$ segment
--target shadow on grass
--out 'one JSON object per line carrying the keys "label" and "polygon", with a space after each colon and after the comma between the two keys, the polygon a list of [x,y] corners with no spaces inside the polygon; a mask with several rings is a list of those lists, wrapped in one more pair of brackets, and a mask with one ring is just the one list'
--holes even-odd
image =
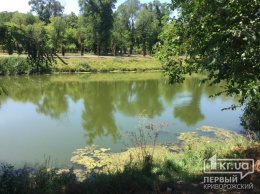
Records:
{"label": "shadow on grass", "polygon": [[152,192],[155,193],[166,192],[167,190],[174,190],[173,186],[174,174],[186,174],[185,178],[190,176],[172,161],[167,160],[161,165],[154,164],[150,156],[146,156],[145,162],[136,164],[129,164],[125,166],[123,170],[119,170],[111,172],[102,173],[92,173],[88,175],[85,180],[81,182],[77,180],[76,176],[73,172],[73,170],[69,170],[65,172],[58,172],[58,169],[53,168],[49,168],[45,165],[40,166],[33,168],[25,167],[22,169],[16,169],[12,166],[3,164],[1,165],[0,184],[0,194],[34,194],[71,193],[75,194],[82,193],[95,193],[99,194],[116,193],[148,193]]}
{"label": "shadow on grass", "polygon": [[[243,181],[243,184],[253,183],[255,190],[204,190],[203,185],[203,181],[204,175],[202,171],[203,167],[203,158],[206,154],[212,155],[211,151],[206,150],[199,156],[188,147],[178,159],[167,158],[154,162],[151,156],[146,156],[142,162],[135,163],[131,162],[124,166],[124,170],[91,173],[87,175],[84,181],[79,182],[72,168],[65,171],[59,171],[59,169],[47,167],[47,164],[39,165],[34,168],[25,167],[22,169],[15,169],[14,166],[2,164],[0,172],[0,194],[74,194],[95,193],[99,194],[120,193],[201,193],[250,193],[255,193],[260,191],[259,185],[260,179],[260,151],[259,144],[243,149],[239,148],[232,150],[227,154],[221,155],[220,158],[235,158],[252,158],[255,162],[255,173],[247,176]],[[192,170],[192,165],[194,169],[200,166],[200,170]]]}

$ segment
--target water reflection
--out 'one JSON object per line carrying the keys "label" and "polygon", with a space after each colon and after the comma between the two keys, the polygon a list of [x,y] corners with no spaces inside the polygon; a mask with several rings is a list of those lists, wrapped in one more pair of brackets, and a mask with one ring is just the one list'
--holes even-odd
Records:
{"label": "water reflection", "polygon": [[177,104],[174,108],[174,110],[173,114],[175,118],[178,118],[189,126],[194,125],[199,121],[203,120],[205,117],[201,111],[200,106],[201,97],[203,90],[203,88],[198,86],[199,82],[199,79],[195,77],[186,80],[185,85],[185,89],[181,88],[179,92],[188,92],[188,97],[191,98],[188,102],[182,102],[181,104]]}
{"label": "water reflection", "polygon": [[115,119],[113,114],[116,109],[114,103],[114,97],[113,99],[115,89],[114,88],[113,83],[109,82],[89,82],[83,86],[83,90],[85,94],[82,96],[84,103],[84,109],[82,115],[82,127],[86,130],[87,134],[86,136],[88,144],[92,144],[95,137],[97,136],[101,137],[111,135],[115,144],[118,136],[117,133],[117,128],[115,123]]}
{"label": "water reflection", "polygon": [[[41,114],[47,115],[53,119],[59,119],[62,114],[66,114],[69,110],[69,106],[68,98],[76,102],[81,99],[83,100],[84,109],[82,113],[82,125],[86,132],[87,143],[92,145],[93,139],[97,136],[112,136],[114,142],[116,142],[118,137],[117,127],[114,115],[118,111],[127,116],[133,116],[145,109],[148,117],[153,118],[161,115],[165,108],[164,101],[169,106],[174,102],[173,111],[174,118],[178,118],[188,126],[194,125],[205,118],[200,108],[201,97],[203,93],[212,94],[220,88],[206,87],[198,87],[198,77],[193,77],[187,78],[183,84],[170,85],[166,84],[166,78],[161,78],[158,73],[149,75],[151,79],[139,80],[135,81],[131,80],[95,80],[88,81],[89,75],[67,75],[45,76],[17,77],[7,77],[1,78],[1,82],[6,85],[10,92],[8,98],[12,98],[16,101],[26,102],[30,102],[36,105],[36,111]],[[6,97],[0,96],[3,103]]]}
{"label": "water reflection", "polygon": [[[208,87],[205,85],[198,87],[198,76],[189,77],[183,84],[167,85],[167,78],[162,77],[160,73],[144,73],[140,74],[90,74],[67,75],[31,76],[7,77],[0,77],[0,82],[8,88],[10,96],[0,95],[1,106],[7,111],[0,111],[3,117],[12,119],[13,115],[9,114],[7,110],[11,110],[12,106],[16,106],[18,112],[17,102],[22,106],[20,111],[25,113],[20,117],[26,120],[37,115],[46,116],[30,121],[37,125],[37,131],[61,128],[57,135],[66,136],[61,132],[68,128],[73,129],[79,134],[84,130],[84,137],[86,144],[90,145],[96,142],[98,137],[102,139],[100,142],[108,145],[118,143],[121,131],[130,130],[135,130],[136,122],[135,116],[141,111],[146,110],[147,117],[151,120],[162,118],[159,122],[169,122],[173,121],[177,124],[182,123],[179,127],[182,129],[189,127],[195,126],[205,120],[206,124],[210,125],[215,123],[209,123],[215,115],[207,115],[207,108],[203,105],[213,101],[218,109],[225,108],[220,106],[226,101],[233,102],[230,98],[224,97],[219,97],[217,99],[208,99],[209,95],[219,91],[221,86]],[[21,124],[13,121],[12,125],[9,123],[3,123],[2,131],[10,131],[10,129],[18,128]],[[30,114],[26,107],[33,105],[35,110]],[[30,128],[31,125],[24,123],[25,128]],[[171,134],[165,138],[172,138]],[[67,142],[69,138],[70,131],[69,130]],[[48,125],[55,125],[52,128]],[[6,138],[2,141],[9,141]],[[64,116],[68,119],[64,121]],[[46,145],[51,142],[46,141]],[[53,124],[54,120],[58,122]]]}

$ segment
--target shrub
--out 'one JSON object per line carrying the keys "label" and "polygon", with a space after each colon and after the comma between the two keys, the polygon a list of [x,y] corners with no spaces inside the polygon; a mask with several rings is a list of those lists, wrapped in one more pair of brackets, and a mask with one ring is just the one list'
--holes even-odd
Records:
{"label": "shrub", "polygon": [[90,65],[89,66],[88,62],[84,61],[85,62],[80,62],[77,69],[78,72],[90,72],[92,69]]}

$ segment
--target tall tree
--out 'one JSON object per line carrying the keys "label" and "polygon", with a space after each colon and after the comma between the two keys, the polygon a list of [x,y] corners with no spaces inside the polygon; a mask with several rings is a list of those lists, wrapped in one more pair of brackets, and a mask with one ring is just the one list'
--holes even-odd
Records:
{"label": "tall tree", "polygon": [[113,26],[113,15],[112,17],[114,5],[116,1],[117,0],[102,0],[104,1],[98,0],[79,0],[79,4],[81,12],[83,13],[86,20],[86,24],[91,31],[93,40],[94,40],[96,46],[95,53],[98,55],[102,54],[101,53],[101,49],[106,55],[108,49],[110,45],[110,38],[111,30]]}
{"label": "tall tree", "polygon": [[129,42],[127,41],[129,37],[129,35],[127,29],[125,28],[125,24],[120,17],[120,16],[117,11],[116,13],[115,11],[114,16],[114,21],[112,33],[111,41],[113,49],[113,55],[114,53],[115,57],[120,49],[120,53],[123,54],[123,50],[126,50],[126,46],[127,47]]}
{"label": "tall tree", "polygon": [[[164,67],[170,78],[170,83],[181,82],[185,79],[184,75],[193,73],[206,71],[208,76],[202,82],[209,80],[211,85],[219,83],[221,80],[225,80],[226,84],[223,90],[216,94],[217,95],[224,93],[228,95],[239,95],[239,104],[249,103],[249,111],[251,114],[251,118],[260,118],[260,107],[260,48],[259,43],[260,33],[260,5],[259,1],[251,0],[235,0],[231,1],[225,0],[216,1],[202,0],[175,0],[172,7],[180,10],[180,17],[176,20],[171,22],[168,29],[161,34],[161,49],[158,55],[160,59],[164,62]],[[179,54],[180,48],[186,56],[185,61],[171,56]],[[260,126],[259,119],[252,119],[258,122],[258,131]],[[231,108],[235,108],[234,104]]]}
{"label": "tall tree", "polygon": [[142,46],[143,53],[144,57],[146,54],[146,50],[148,49],[151,55],[153,46],[158,40],[158,36],[159,34],[162,30],[163,25],[165,25],[167,20],[168,20],[170,13],[169,9],[167,5],[168,4],[162,4],[158,1],[154,1],[147,4],[142,4],[142,9],[138,13],[136,20],[135,27],[136,25],[136,37],[138,42],[140,46]]}
{"label": "tall tree", "polygon": [[66,24],[65,19],[60,16],[56,16],[58,17],[54,17],[50,18],[51,23],[47,26],[47,30],[49,37],[50,44],[51,46],[54,50],[55,51],[63,47],[64,36],[65,34],[66,28]]}
{"label": "tall tree", "polygon": [[116,12],[117,20],[117,24],[123,27],[124,27],[125,31],[124,33],[126,37],[124,38],[126,38],[129,49],[129,55],[131,55],[133,51],[133,48],[135,44],[135,24],[137,15],[141,8],[141,4],[139,0],[128,0],[119,6]]}
{"label": "tall tree", "polygon": [[14,12],[11,20],[10,21],[16,24],[21,28],[21,26],[26,24],[26,14],[18,13],[20,12]]}
{"label": "tall tree", "polygon": [[4,12],[0,12],[0,23],[4,24],[6,22],[10,22],[11,19],[13,15],[13,12],[9,12],[5,11]]}
{"label": "tall tree", "polygon": [[68,15],[67,15],[64,17],[67,24],[67,27],[76,29],[78,26],[78,18],[74,12],[72,12]]}
{"label": "tall tree", "polygon": [[34,12],[36,12],[38,15],[40,20],[44,21],[46,24],[50,23],[50,17],[55,16],[62,16],[63,14],[64,8],[59,1],[55,0],[31,0],[28,2],[31,7],[31,11]]}

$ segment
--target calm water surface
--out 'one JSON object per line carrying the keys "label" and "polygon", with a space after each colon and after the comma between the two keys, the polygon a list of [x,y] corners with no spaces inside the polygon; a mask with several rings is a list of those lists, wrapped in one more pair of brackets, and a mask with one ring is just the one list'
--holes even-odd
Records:
{"label": "calm water surface", "polygon": [[168,85],[166,78],[159,73],[140,73],[118,74],[92,74],[31,76],[1,77],[0,82],[8,88],[9,96],[0,95],[0,162],[7,162],[20,167],[26,162],[32,163],[44,161],[44,157],[49,157],[60,165],[69,165],[72,154],[76,149],[95,144],[101,147],[110,147],[113,151],[117,152],[124,148],[124,144],[127,140],[121,135],[126,131],[135,131],[138,124],[138,112],[145,112],[147,116],[147,122],[151,121],[159,124],[163,122],[173,122],[177,123],[166,128],[167,133],[160,133],[159,138],[160,143],[176,142],[176,134],[181,132],[196,131],[197,127],[208,125],[236,131],[242,130],[239,124],[239,116],[243,114],[241,110],[231,111],[221,111],[221,109],[229,106],[235,102],[233,98],[224,97],[208,98],[210,94],[220,90],[221,86],[208,87],[205,85],[198,88],[198,76],[188,77],[183,84]]}

